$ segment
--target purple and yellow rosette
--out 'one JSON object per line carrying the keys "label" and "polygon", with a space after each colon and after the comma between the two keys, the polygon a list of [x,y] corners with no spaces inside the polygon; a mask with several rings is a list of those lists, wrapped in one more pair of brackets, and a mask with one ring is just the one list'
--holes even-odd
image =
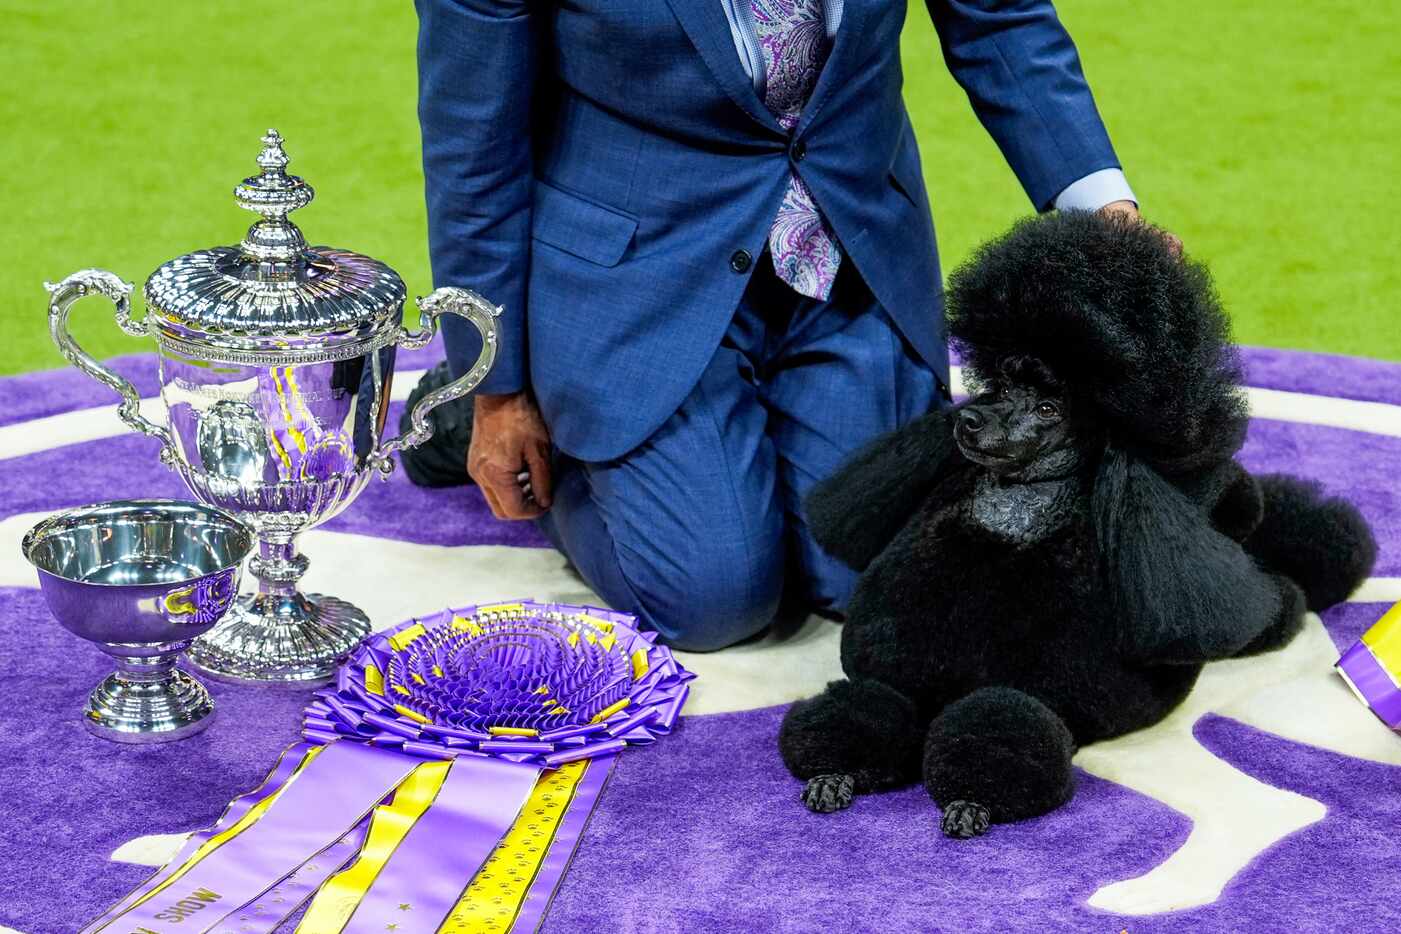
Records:
{"label": "purple and yellow rosette", "polygon": [[1341,656],[1335,668],[1358,696],[1385,725],[1394,730],[1401,730],[1401,602],[1393,607]]}
{"label": "purple and yellow rosette", "polygon": [[628,614],[590,607],[520,601],[454,609],[412,620],[368,639],[341,668],[335,686],[320,690],[304,712],[303,741],[291,746],[260,787],[235,799],[215,826],[194,835],[171,862],[84,929],[86,933],[132,931],[144,934],[193,929],[221,934],[271,934],[304,909],[296,931],[324,934],[381,931],[524,933],[538,928],[620,751],[630,745],[650,744],[674,729],[693,677]]}
{"label": "purple and yellow rosette", "polygon": [[460,608],[413,620],[368,638],[340,670],[334,689],[323,689],[305,711],[303,734],[310,742],[349,741],[398,749],[411,755],[449,759],[465,755],[501,757],[509,761],[552,768],[581,759],[618,752],[629,745],[650,743],[672,731],[694,676],[679,666],[668,648],[655,644],[656,633],[638,631],[630,615],[602,609],[525,601]]}

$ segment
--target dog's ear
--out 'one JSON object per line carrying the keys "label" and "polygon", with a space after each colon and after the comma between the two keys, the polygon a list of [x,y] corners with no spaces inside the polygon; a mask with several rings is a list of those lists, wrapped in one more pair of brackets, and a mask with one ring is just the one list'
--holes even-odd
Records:
{"label": "dog's ear", "polygon": [[831,476],[815,485],[804,502],[807,520],[817,543],[829,554],[858,571],[862,571],[873,561],[919,508],[932,489],[957,468],[970,466],[958,451],[953,438],[953,410],[933,411],[867,444]]}
{"label": "dog's ear", "polygon": [[1207,512],[1148,465],[1124,451],[1110,445],[1099,466],[1092,497],[1092,510],[1102,575],[1113,610],[1117,613],[1122,647],[1129,656],[1142,660],[1190,663],[1233,656],[1281,613],[1280,590],[1238,543],[1213,528]]}

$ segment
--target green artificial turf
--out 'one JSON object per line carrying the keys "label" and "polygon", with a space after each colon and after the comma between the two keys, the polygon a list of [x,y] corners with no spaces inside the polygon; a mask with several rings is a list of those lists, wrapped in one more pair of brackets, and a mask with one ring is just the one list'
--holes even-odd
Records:
{"label": "green artificial turf", "polygon": [[[0,204],[0,373],[59,365],[45,328],[43,283],[85,266],[106,267],[139,284],[158,263],[189,249],[236,242],[252,218],[233,205],[231,186],[253,171],[260,133],[273,125],[285,135],[294,170],[318,189],[318,201],[296,217],[310,239],[364,251],[399,269],[414,295],[429,290],[415,104],[414,15],[407,2],[246,0],[240,4],[0,0],[5,75],[0,97]],[[1401,359],[1401,333],[1393,308],[1401,240],[1391,213],[1401,191],[1396,154],[1401,118],[1401,65],[1388,4],[1350,0],[1127,3],[1122,0],[1061,0],[1060,11],[1077,41],[1107,123],[1147,215],[1180,234],[1193,254],[1210,261],[1242,342]],[[942,64],[927,16],[915,0],[904,37],[906,96],[918,130],[947,269],[1030,207]],[[89,299],[75,309],[76,334],[99,356],[145,348],[117,331],[103,302]]]}

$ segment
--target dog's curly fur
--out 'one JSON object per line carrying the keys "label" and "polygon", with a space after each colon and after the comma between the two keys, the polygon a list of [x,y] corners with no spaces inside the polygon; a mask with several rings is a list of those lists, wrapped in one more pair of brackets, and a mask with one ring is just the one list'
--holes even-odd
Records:
{"label": "dog's curly fur", "polygon": [[[1306,608],[1320,609],[1344,598],[1371,571],[1376,544],[1356,509],[1293,477],[1252,477],[1232,459],[1244,440],[1247,414],[1228,326],[1205,268],[1177,256],[1159,231],[1137,222],[1069,211],[1027,220],[980,250],[950,281],[949,324],[978,395],[959,409],[933,412],[870,445],[811,493],[807,518],[823,548],[861,573],[842,635],[842,664],[848,679],[791,708],[781,729],[780,750],[791,772],[808,783],[802,799],[815,811],[846,807],[854,795],[923,780],[951,836],[975,836],[989,824],[1039,815],[1065,802],[1073,792],[1072,755],[1076,746],[1150,725],[1168,714],[1189,692],[1205,662],[1279,647],[1298,631]],[[982,443],[995,433],[1003,447]]]}

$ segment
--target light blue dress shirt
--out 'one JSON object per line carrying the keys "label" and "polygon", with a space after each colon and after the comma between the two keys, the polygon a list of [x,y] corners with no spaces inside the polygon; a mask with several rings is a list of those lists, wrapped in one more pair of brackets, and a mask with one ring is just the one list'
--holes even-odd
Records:
{"label": "light blue dress shirt", "polygon": [[[1067,186],[1054,200],[1056,210],[1096,210],[1115,201],[1126,200],[1139,203],[1120,168],[1107,168],[1090,173]],[[758,95],[762,100],[766,81],[764,58],[759,46],[750,0],[720,0],[728,21],[738,56]],[[825,0],[824,13],[828,38],[834,37],[840,24],[845,0]]]}

